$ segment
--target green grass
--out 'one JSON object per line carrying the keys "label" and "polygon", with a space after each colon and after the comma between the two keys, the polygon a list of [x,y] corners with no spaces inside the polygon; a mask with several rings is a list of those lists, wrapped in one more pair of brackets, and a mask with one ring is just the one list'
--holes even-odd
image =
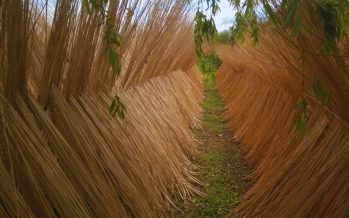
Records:
{"label": "green grass", "polygon": [[208,75],[205,75],[204,78],[205,89],[205,93],[206,97],[202,104],[202,106],[205,112],[204,114],[203,121],[203,126],[206,126],[217,132],[221,132],[223,131],[225,127],[225,123],[223,118],[222,117],[222,113],[223,113],[225,109],[224,107],[224,103],[218,94],[216,88],[216,84],[215,79]]}
{"label": "green grass", "polygon": [[236,202],[237,198],[236,194],[232,193],[229,185],[231,181],[225,174],[223,169],[226,161],[226,156],[220,152],[215,151],[211,151],[206,154],[203,159],[205,166],[201,171],[200,178],[203,182],[205,186],[204,189],[206,196],[201,197],[197,197],[195,199],[200,206],[202,210],[201,209],[197,217],[222,217],[228,214],[234,203]]}
{"label": "green grass", "polygon": [[184,202],[177,199],[177,206],[179,209],[172,212],[172,217],[194,218],[209,217],[223,217],[227,215],[233,206],[238,200],[238,194],[232,191],[233,180],[232,175],[228,175],[226,167],[228,162],[231,160],[231,154],[224,149],[228,142],[224,141],[220,136],[224,133],[225,129],[224,119],[222,117],[224,110],[224,104],[222,100],[217,94],[215,86],[215,81],[205,77],[204,81],[205,85],[205,93],[206,97],[202,105],[204,109],[203,123],[202,124],[204,129],[196,131],[196,135],[205,143],[202,148],[204,150],[204,154],[197,164],[202,167],[199,173],[199,179],[203,184],[201,191],[206,194],[203,196],[196,196],[190,201]]}
{"label": "green grass", "polygon": [[206,121],[206,126],[212,130],[216,131],[218,133],[223,131],[225,126],[220,117],[214,114],[205,114],[203,120],[205,123]]}

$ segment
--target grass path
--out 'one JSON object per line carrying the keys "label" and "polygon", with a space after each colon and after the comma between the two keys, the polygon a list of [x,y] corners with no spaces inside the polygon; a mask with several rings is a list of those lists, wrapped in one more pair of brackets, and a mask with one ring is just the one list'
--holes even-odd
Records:
{"label": "grass path", "polygon": [[224,109],[224,104],[222,100],[217,94],[214,82],[205,79],[205,99],[203,103],[204,112],[202,129],[196,130],[196,135],[202,143],[201,148],[202,152],[202,156],[197,163],[201,167],[199,173],[199,179],[203,184],[201,191],[206,195],[194,197],[191,201],[179,202],[177,206],[180,209],[172,211],[172,217],[222,217],[226,216],[238,201],[243,193],[247,190],[249,183],[246,179],[247,170],[244,164],[243,158],[236,142],[234,142],[233,137],[230,131],[226,129],[223,117]]}

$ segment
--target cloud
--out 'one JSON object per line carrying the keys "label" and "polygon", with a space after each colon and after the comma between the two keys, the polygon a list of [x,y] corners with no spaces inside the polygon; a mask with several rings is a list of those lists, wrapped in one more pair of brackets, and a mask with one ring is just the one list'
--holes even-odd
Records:
{"label": "cloud", "polygon": [[219,6],[220,8],[220,10],[214,18],[217,26],[218,31],[222,31],[226,29],[227,29],[234,24],[235,20],[234,21],[236,11],[235,10],[233,7],[232,8],[229,2],[232,0],[220,0]]}
{"label": "cloud", "polygon": [[229,25],[234,23],[234,18],[224,17],[221,23],[219,24],[224,25]]}

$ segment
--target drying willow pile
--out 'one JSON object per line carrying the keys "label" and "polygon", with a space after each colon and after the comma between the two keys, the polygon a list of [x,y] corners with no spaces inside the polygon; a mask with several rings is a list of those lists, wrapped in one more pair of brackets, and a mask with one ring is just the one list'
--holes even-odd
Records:
{"label": "drying willow pile", "polygon": [[[196,154],[196,142],[190,129],[197,124],[202,96],[201,78],[194,67],[194,52],[191,15],[185,1],[169,0],[141,1],[137,0],[111,0],[107,6],[108,22],[121,37],[121,46],[115,48],[123,68],[119,79],[113,72],[108,47],[105,36],[107,26],[99,10],[87,10],[79,0],[42,1],[27,0],[0,1],[0,175],[0,217],[162,217],[171,204],[171,195],[178,192],[184,199],[195,192],[193,185],[196,181],[192,173],[195,169],[190,161]],[[126,108],[125,120],[111,117],[107,109],[117,94]]]}
{"label": "drying willow pile", "polygon": [[[338,48],[334,49],[332,53],[327,53],[322,49],[324,45],[324,33],[314,14],[310,13],[308,3],[300,11],[302,19],[303,30],[295,40],[289,40],[289,32],[272,27],[268,28],[260,37],[260,42],[258,48],[253,46],[248,42],[244,45],[231,48],[223,47],[219,48],[219,53],[224,62],[217,76],[218,88],[227,105],[226,117],[229,125],[237,136],[242,142],[241,146],[246,155],[247,160],[254,170],[251,176],[254,184],[242,199],[238,207],[233,210],[232,216],[237,217],[347,217],[349,213],[349,69],[349,47],[348,38],[344,37],[338,44]],[[281,21],[286,18],[281,15]]]}

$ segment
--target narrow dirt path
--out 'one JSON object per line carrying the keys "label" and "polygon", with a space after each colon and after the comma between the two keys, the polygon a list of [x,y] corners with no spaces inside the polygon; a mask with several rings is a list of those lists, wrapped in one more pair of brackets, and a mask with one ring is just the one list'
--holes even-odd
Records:
{"label": "narrow dirt path", "polygon": [[201,147],[202,151],[202,156],[197,163],[201,167],[199,173],[199,179],[203,184],[201,191],[206,195],[194,197],[191,201],[183,202],[178,202],[177,206],[180,210],[174,210],[171,217],[222,217],[226,216],[238,201],[242,195],[249,187],[249,181],[246,179],[248,171],[245,165],[237,143],[234,142],[232,133],[225,127],[225,123],[223,118],[224,108],[224,104],[222,100],[218,95],[215,87],[215,83],[207,79],[205,81],[205,99],[203,103],[204,112],[202,128],[195,131],[197,136],[202,143]]}

